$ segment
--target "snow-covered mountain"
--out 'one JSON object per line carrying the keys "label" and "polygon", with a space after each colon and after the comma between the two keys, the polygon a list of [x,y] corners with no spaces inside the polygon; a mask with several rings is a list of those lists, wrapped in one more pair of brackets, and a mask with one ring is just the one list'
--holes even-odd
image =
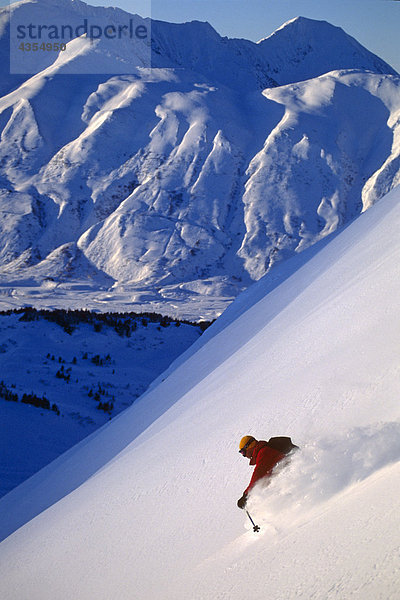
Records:
{"label": "snow-covered mountain", "polygon": [[[298,253],[358,215],[399,182],[400,162],[399,130],[400,78],[390,67],[341,30],[326,23],[297,17],[257,44],[244,40],[222,38],[208,23],[193,22],[177,25],[133,17],[135,23],[151,30],[151,69],[146,62],[145,51],[135,55],[126,40],[90,39],[84,35],[69,42],[56,59],[51,53],[28,54],[24,59],[31,75],[3,73],[0,106],[0,277],[1,305],[40,304],[122,308],[126,304],[185,317],[214,317],[238,293],[270,270],[275,263]],[[78,0],[23,1],[1,11],[3,51],[13,39],[13,19],[26,23],[34,11],[36,22],[54,19],[77,26],[85,16],[102,25],[126,23],[129,13],[116,9],[89,6]]]}
{"label": "snow-covered mountain", "polygon": [[[398,362],[400,275],[400,190],[399,186],[345,229],[275,268],[280,280],[273,290],[268,275],[246,290],[205,333],[131,408],[0,500],[2,542],[0,546],[0,595],[3,600],[72,600],[152,598],[159,600],[270,598],[291,600],[328,599],[398,600],[399,556],[400,431]],[[235,506],[252,473],[238,451],[238,440],[247,433],[263,438],[286,433],[302,448],[266,489],[261,486],[250,495],[248,508],[262,530],[255,535],[245,514]]]}

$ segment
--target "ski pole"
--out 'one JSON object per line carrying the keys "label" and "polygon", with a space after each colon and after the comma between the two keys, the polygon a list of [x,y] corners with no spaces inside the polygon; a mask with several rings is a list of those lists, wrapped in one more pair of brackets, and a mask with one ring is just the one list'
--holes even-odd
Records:
{"label": "ski pole", "polygon": [[245,511],[251,522],[253,526],[253,531],[256,532],[260,531],[260,527],[254,523],[253,519],[252,518],[247,509]]}

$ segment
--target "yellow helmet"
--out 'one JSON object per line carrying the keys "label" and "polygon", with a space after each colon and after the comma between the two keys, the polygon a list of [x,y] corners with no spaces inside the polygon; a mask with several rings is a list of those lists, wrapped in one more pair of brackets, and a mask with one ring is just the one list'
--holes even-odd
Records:
{"label": "yellow helmet", "polygon": [[244,450],[246,450],[256,444],[256,439],[252,436],[246,435],[240,440],[239,447],[239,452],[241,452]]}

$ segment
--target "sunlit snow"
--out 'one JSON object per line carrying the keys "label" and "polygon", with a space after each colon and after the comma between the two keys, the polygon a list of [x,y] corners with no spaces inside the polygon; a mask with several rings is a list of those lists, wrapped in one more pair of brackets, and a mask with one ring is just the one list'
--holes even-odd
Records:
{"label": "sunlit snow", "polygon": [[[163,599],[239,598],[328,598],[396,599],[398,594],[400,458],[399,379],[399,258],[400,194],[397,188],[316,252],[303,254],[303,264],[270,292],[268,277],[256,284],[225,313],[183,357],[128,410],[0,501],[3,536],[24,525],[0,545],[0,593],[5,600],[71,598],[126,599],[148,597]],[[236,503],[250,477],[250,468],[237,451],[239,438],[248,432],[260,438],[286,433],[301,447],[287,468],[279,472],[269,487],[259,486],[249,498],[249,511],[262,528],[258,535]]]}

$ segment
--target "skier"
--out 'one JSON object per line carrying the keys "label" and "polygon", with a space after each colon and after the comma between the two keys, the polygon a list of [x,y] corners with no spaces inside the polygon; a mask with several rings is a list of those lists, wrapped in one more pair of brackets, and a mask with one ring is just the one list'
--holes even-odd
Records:
{"label": "skier", "polygon": [[290,437],[276,437],[270,438],[268,442],[262,440],[258,441],[252,436],[246,435],[240,440],[239,447],[239,452],[246,458],[250,459],[250,465],[255,467],[250,483],[237,503],[239,508],[244,509],[246,505],[248,494],[251,489],[260,478],[270,477],[275,466],[293,450],[298,449],[298,447],[292,443]]}

